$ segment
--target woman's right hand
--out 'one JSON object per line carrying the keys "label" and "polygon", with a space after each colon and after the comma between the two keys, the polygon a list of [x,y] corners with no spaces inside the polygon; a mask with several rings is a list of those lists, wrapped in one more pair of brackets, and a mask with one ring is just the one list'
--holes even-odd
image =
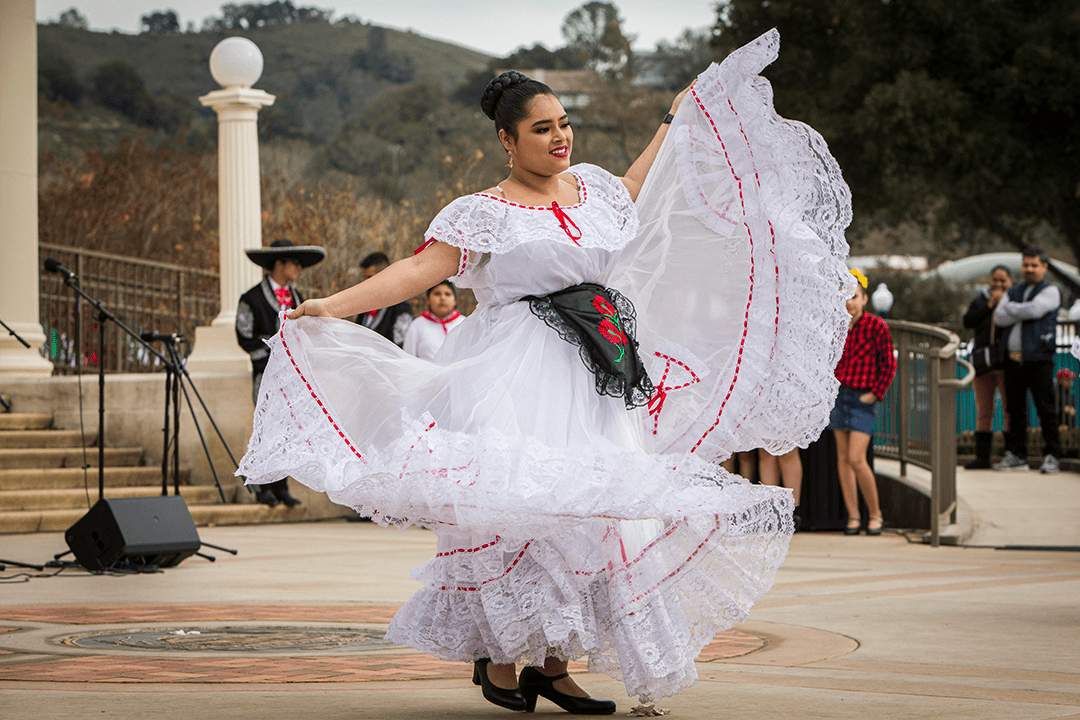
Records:
{"label": "woman's right hand", "polygon": [[325,299],[310,299],[303,302],[296,308],[287,312],[286,317],[294,320],[302,316],[327,317],[333,317],[326,305]]}

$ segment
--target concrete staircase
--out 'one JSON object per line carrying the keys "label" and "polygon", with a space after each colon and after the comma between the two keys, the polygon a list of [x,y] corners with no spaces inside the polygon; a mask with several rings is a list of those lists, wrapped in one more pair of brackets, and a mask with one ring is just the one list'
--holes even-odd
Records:
{"label": "concrete staircase", "polygon": [[[80,432],[52,428],[52,416],[45,414],[0,412],[0,534],[66,530],[87,512],[98,497],[98,450],[94,433],[88,434],[84,462],[91,467],[83,471],[84,454]],[[246,490],[235,487],[225,487],[228,504],[223,503],[215,486],[181,485],[181,492],[197,525],[247,524],[301,520],[309,514],[303,506],[290,509],[280,506],[273,508],[253,503]],[[105,496],[109,498],[147,497],[161,494],[161,466],[143,466],[143,448],[105,448]],[[188,469],[181,468],[181,483],[187,482]]]}

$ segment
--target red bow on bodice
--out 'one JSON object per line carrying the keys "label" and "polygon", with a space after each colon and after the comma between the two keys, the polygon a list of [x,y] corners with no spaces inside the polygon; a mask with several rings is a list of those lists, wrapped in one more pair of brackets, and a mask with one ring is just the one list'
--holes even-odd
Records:
{"label": "red bow on bodice", "polygon": [[293,298],[291,290],[286,287],[280,287],[275,289],[275,293],[279,306],[291,308],[293,307]]}
{"label": "red bow on bodice", "polygon": [[[565,234],[573,241],[575,245],[581,245],[577,242],[582,236],[581,231],[573,220],[568,216],[563,208],[554,200],[550,208],[558,221]],[[571,227],[577,232],[576,237],[571,231]]]}

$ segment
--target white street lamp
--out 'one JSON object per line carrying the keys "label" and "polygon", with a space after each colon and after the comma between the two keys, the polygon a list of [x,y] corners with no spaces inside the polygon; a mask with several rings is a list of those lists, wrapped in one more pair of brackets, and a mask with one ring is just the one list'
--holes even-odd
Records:
{"label": "white street lamp", "polygon": [[871,299],[872,304],[876,312],[882,317],[887,317],[894,303],[894,296],[885,283],[880,283],[872,294]]}

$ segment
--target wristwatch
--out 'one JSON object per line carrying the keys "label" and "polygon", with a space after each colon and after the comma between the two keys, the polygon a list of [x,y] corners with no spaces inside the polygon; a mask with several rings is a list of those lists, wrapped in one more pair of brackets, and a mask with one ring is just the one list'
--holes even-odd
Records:
{"label": "wristwatch", "polygon": [[662,121],[662,124],[671,124],[674,118],[674,114],[670,113],[668,113],[664,118]]}

